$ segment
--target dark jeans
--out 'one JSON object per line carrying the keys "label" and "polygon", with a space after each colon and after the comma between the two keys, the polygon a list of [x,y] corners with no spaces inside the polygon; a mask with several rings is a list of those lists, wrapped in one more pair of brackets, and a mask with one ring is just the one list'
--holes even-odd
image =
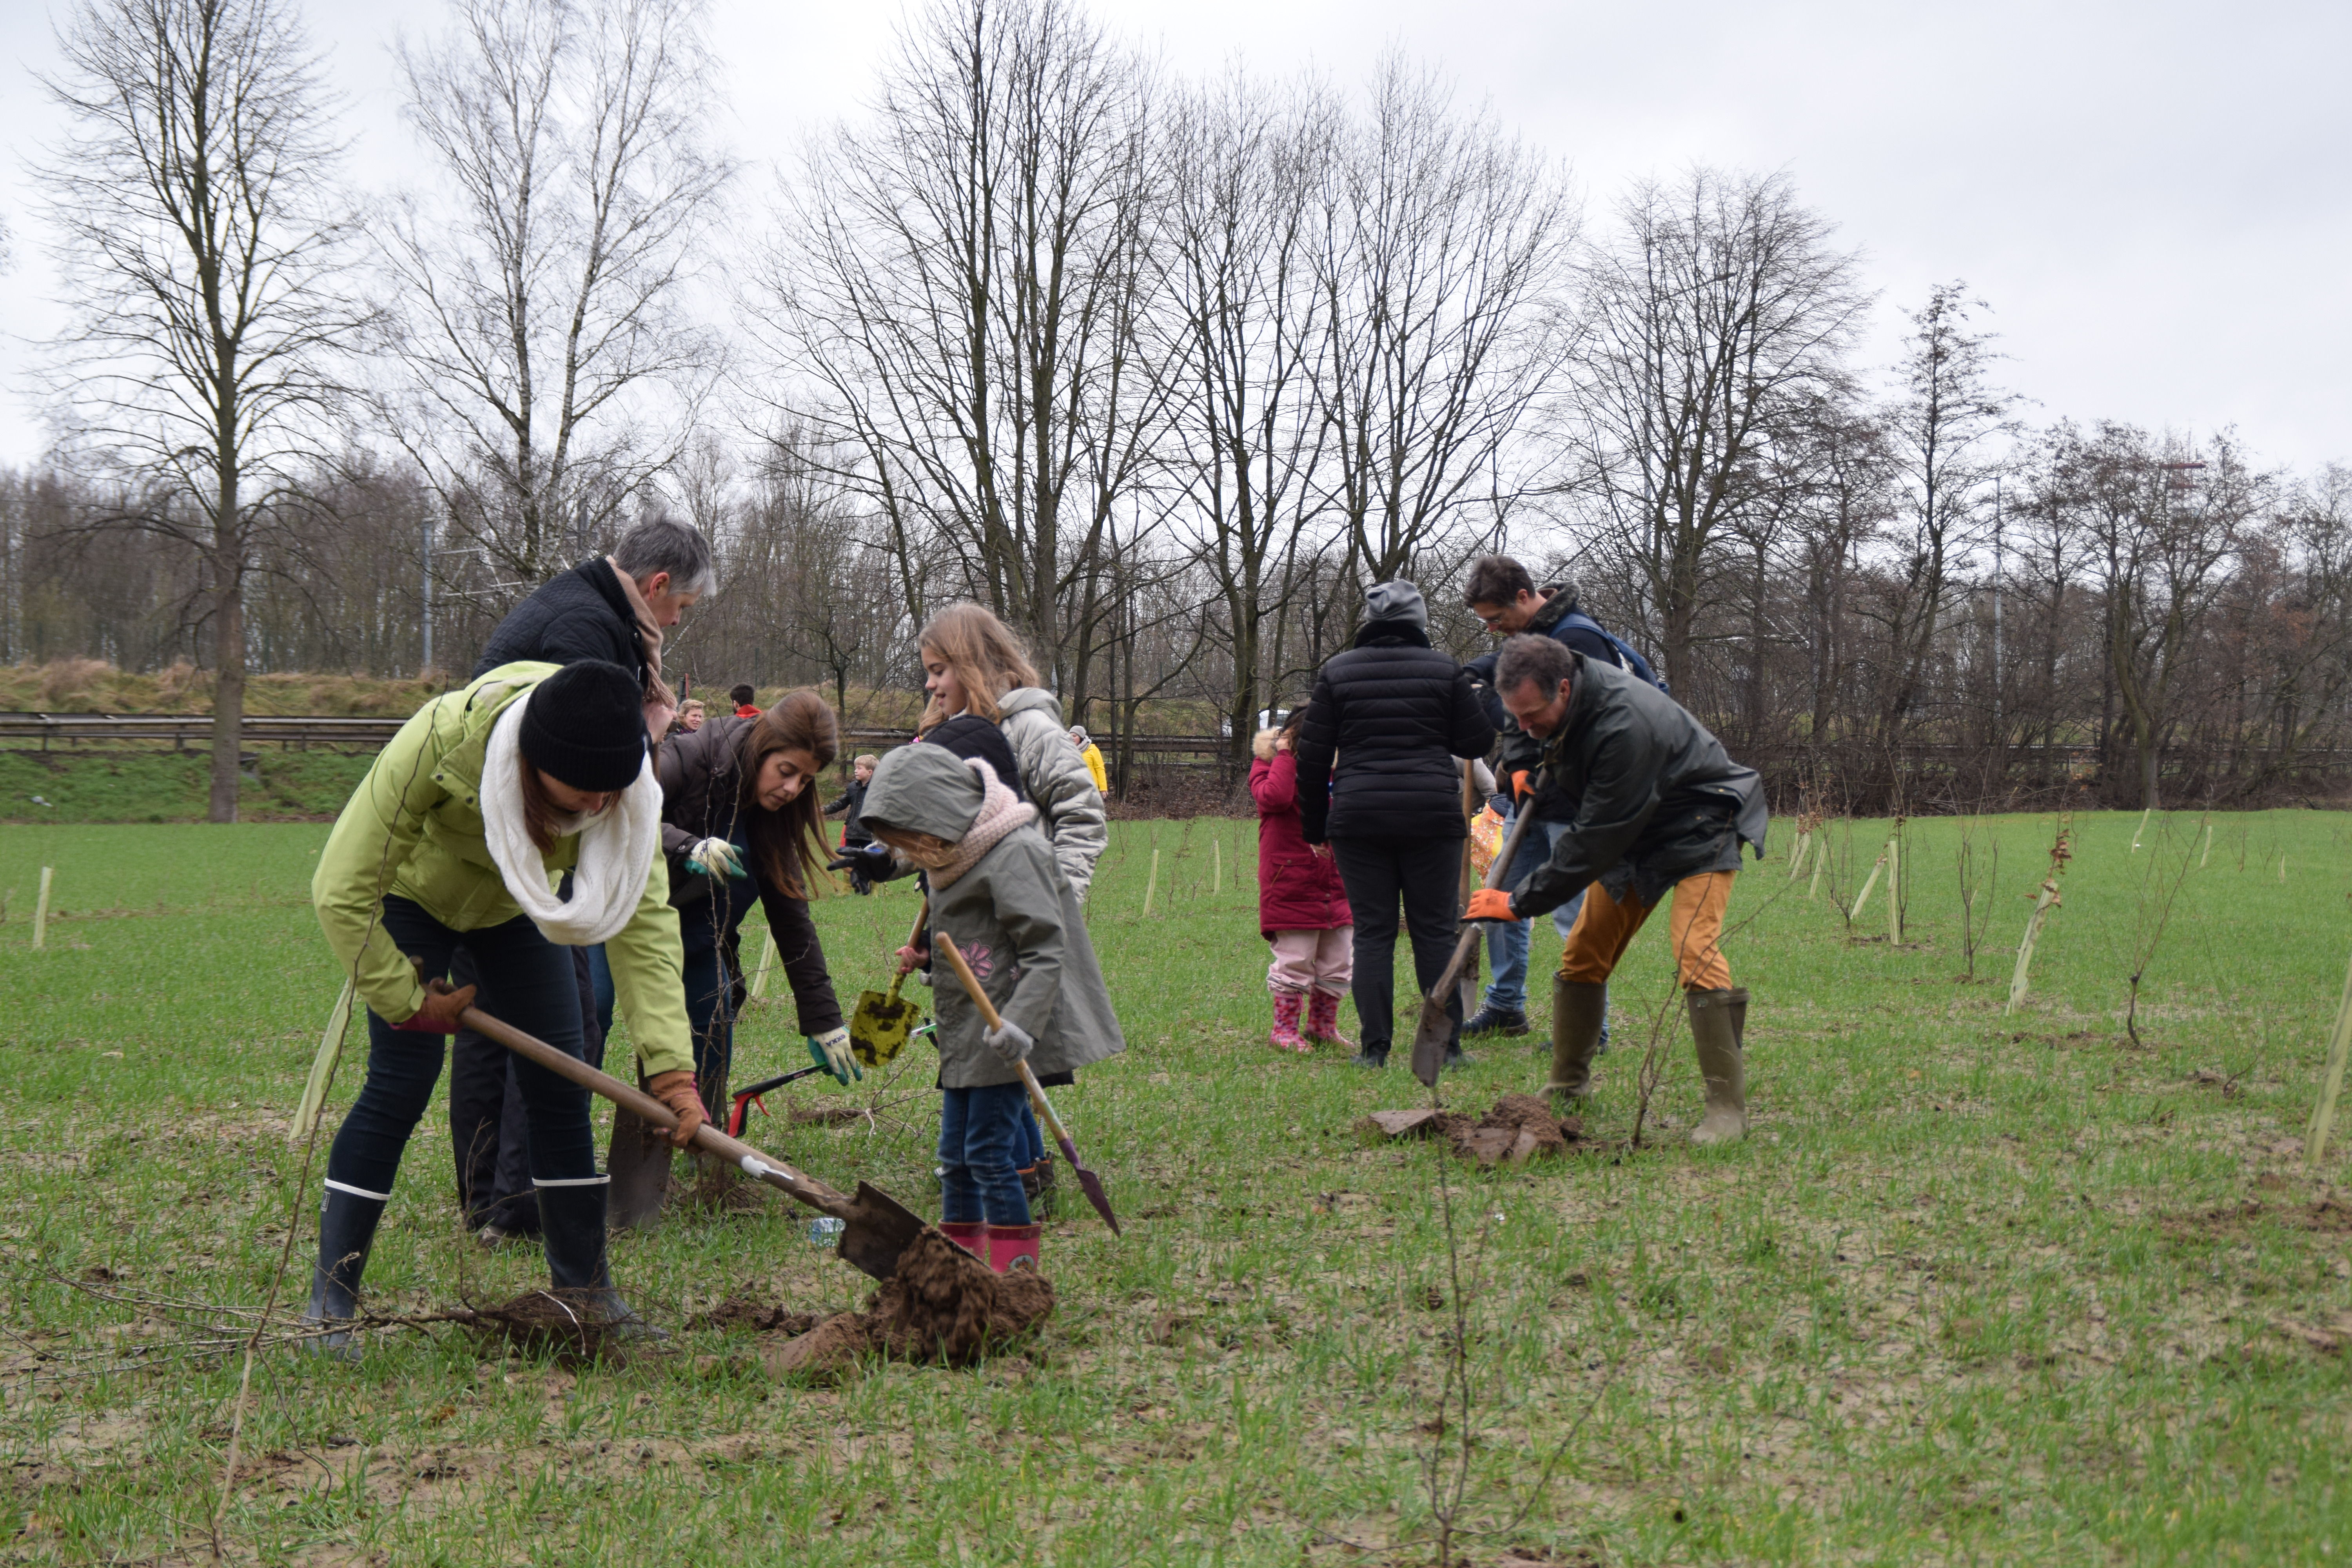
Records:
{"label": "dark jeans", "polygon": [[1031,1214],[1017,1167],[1024,1163],[1027,1141],[1021,1129],[1020,1114],[1026,1102],[1024,1087],[1018,1081],[1004,1085],[944,1089],[939,1155],[942,1164],[943,1223],[1031,1224]]}
{"label": "dark jeans", "polygon": [[[577,1058],[583,1055],[581,988],[571,951],[551,943],[527,916],[463,934],[446,928],[409,900],[387,896],[383,908],[382,927],[401,952],[420,960],[427,976],[446,975],[460,945],[472,953],[481,1008]],[[389,1194],[407,1141],[425,1110],[442,1066],[445,1041],[439,1035],[395,1030],[372,1010],[368,1012],[370,1055],[366,1082],[333,1141],[326,1171],[329,1181],[373,1195]],[[510,1055],[529,1133],[528,1177],[546,1181],[579,1181],[596,1177],[586,1090],[535,1064]]]}
{"label": "dark jeans", "polygon": [[698,1088],[708,1113],[723,1125],[727,1113],[726,1096],[731,1062],[732,1026],[736,1014],[734,973],[722,946],[687,947],[683,952],[683,976]]}
{"label": "dark jeans", "polygon": [[[1390,1047],[1393,1034],[1393,951],[1399,926],[1400,901],[1412,949],[1416,977],[1424,994],[1441,979],[1458,935],[1459,883],[1463,842],[1460,837],[1333,838],[1329,845],[1344,884],[1354,923],[1352,992],[1365,1048]],[[1459,989],[1444,1000],[1457,1038],[1462,1019]]]}
{"label": "dark jeans", "polygon": [[[530,1183],[528,1120],[513,1053],[472,1031],[459,1031],[451,1040],[449,1115],[460,1202],[469,1227],[493,1224],[512,1232],[534,1233],[540,1228],[536,1195]],[[569,949],[581,1002],[585,1061],[601,1068],[610,1014],[610,976],[600,947]],[[452,956],[449,978],[457,986],[480,983],[471,951],[461,945]],[[595,992],[595,973],[604,968],[605,994],[600,1009]],[[501,1016],[485,991],[478,1000],[484,1010]]]}

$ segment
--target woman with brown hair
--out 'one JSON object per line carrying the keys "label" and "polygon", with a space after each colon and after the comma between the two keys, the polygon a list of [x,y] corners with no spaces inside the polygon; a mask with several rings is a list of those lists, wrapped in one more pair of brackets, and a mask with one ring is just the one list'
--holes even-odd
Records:
{"label": "woman with brown hair", "polygon": [[859,1075],[807,902],[813,876],[826,861],[817,777],[837,754],[838,727],[831,708],[812,689],[790,692],[757,718],[722,715],[665,745],[655,763],[663,795],[661,838],[671,867],[672,901],[679,907],[686,993],[698,1081],[704,1103],[723,1116],[740,979],[740,927],[756,900],[765,910],[813,1059],[844,1083]]}
{"label": "woman with brown hair", "polygon": [[[925,740],[946,743],[960,755],[982,755],[1003,772],[988,737],[976,732],[982,723],[998,731],[1015,766],[1003,780],[1038,810],[1038,824],[1053,847],[1056,865],[1082,903],[1108,839],[1105,801],[1070,735],[1057,698],[1040,685],[1040,677],[1013,632],[982,605],[966,602],[950,605],[934,616],[918,636],[929,700],[921,721]],[[959,745],[959,731],[975,731],[970,741]]]}

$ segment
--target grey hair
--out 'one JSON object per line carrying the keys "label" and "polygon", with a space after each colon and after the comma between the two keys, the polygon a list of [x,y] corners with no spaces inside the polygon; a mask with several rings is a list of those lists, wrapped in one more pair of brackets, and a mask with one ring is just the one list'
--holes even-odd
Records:
{"label": "grey hair", "polygon": [[1561,681],[1569,679],[1573,665],[1572,652],[1563,644],[1549,637],[1520,633],[1504,642],[1495,671],[1494,687],[1497,694],[1508,695],[1530,681],[1538,683],[1547,694],[1556,691]]}
{"label": "grey hair", "polygon": [[717,574],[709,544],[694,527],[667,517],[656,517],[638,522],[621,538],[614,552],[613,559],[623,573],[637,582],[666,571],[671,578],[671,592],[708,595],[717,591]]}

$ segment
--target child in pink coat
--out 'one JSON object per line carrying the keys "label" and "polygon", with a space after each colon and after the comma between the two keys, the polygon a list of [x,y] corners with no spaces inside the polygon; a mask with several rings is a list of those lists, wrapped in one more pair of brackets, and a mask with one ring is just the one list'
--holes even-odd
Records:
{"label": "child in pink coat", "polygon": [[1274,1023],[1269,1043],[1276,1048],[1306,1052],[1317,1042],[1354,1048],[1337,1030],[1338,1007],[1352,979],[1352,917],[1337,868],[1306,844],[1297,800],[1297,767],[1292,747],[1299,715],[1294,714],[1287,727],[1261,731],[1254,740],[1250,790],[1260,815],[1259,879],[1262,935],[1274,946],[1267,981],[1273,997]]}

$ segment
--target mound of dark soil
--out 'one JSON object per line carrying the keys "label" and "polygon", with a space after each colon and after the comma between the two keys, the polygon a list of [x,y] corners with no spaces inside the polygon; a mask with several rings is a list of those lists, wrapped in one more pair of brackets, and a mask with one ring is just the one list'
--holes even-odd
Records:
{"label": "mound of dark soil", "polygon": [[1442,1136],[1459,1157],[1486,1168],[1563,1153],[1584,1143],[1580,1119],[1559,1117],[1541,1097],[1524,1093],[1503,1096],[1485,1116],[1475,1119],[1465,1113],[1427,1109],[1371,1113],[1360,1125],[1365,1131],[1388,1138]]}
{"label": "mound of dark soil", "polygon": [[[868,1356],[953,1366],[965,1366],[1030,1331],[1055,1308],[1052,1282],[1031,1271],[998,1276],[935,1229],[926,1229],[901,1257],[897,1273],[876,1290],[864,1310],[807,1322],[805,1314],[775,1313],[774,1328],[793,1337],[767,1353],[767,1365],[773,1374],[822,1380],[839,1377]],[[746,1314],[756,1309],[730,1301],[719,1309]],[[751,1323],[751,1317],[740,1314],[730,1321]]]}

